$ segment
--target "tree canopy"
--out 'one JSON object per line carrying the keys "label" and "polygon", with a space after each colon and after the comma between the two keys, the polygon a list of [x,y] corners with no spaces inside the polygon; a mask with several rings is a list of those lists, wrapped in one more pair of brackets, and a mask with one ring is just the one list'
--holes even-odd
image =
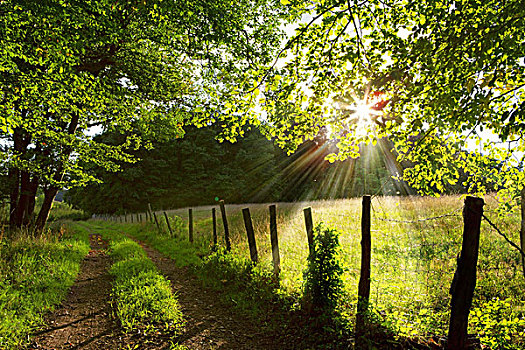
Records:
{"label": "tree canopy", "polygon": [[[524,150],[525,108],[525,8],[522,1],[480,1],[476,0],[446,1],[367,0],[363,1],[322,0],[311,2],[283,0],[302,20],[282,50],[274,66],[266,71],[259,87],[263,92],[262,106],[268,113],[268,119],[276,128],[267,131],[282,142],[313,137],[322,126],[330,125],[334,137],[339,138],[339,151],[332,156],[332,160],[356,156],[361,142],[375,142],[378,138],[387,137],[394,142],[400,159],[414,162],[414,167],[405,170],[404,177],[423,194],[438,193],[448,185],[457,182],[463,169],[469,176],[469,192],[483,193],[490,182],[508,198],[515,198],[525,180],[522,168]],[[477,141],[480,145],[478,149],[468,146]],[[492,132],[497,136],[487,137]]]}
{"label": "tree canopy", "polygon": [[[116,170],[118,161],[133,161],[126,150],[135,148],[148,141],[175,134],[182,135],[182,125],[186,123],[213,123],[221,120],[218,114],[213,121],[204,111],[211,106],[211,90],[216,98],[227,95],[235,88],[247,69],[268,63],[281,36],[278,26],[284,13],[281,5],[271,0],[214,1],[76,1],[58,0],[28,1],[9,0],[0,2],[0,134],[9,146],[0,161],[10,170],[12,224],[19,226],[31,220],[36,189],[42,186],[46,198],[35,225],[41,228],[45,222],[53,199],[58,189],[80,185],[95,180],[81,166],[83,159],[93,161],[109,170]],[[95,141],[93,129],[125,131],[128,137],[124,143],[113,146]]]}

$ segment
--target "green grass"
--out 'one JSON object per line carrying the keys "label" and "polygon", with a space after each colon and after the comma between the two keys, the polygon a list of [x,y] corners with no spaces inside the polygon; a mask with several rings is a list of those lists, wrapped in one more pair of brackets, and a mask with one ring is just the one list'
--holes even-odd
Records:
{"label": "green grass", "polygon": [[149,333],[159,332],[168,333],[172,336],[180,335],[184,324],[182,314],[177,299],[172,293],[170,283],[159,271],[140,246],[122,233],[120,225],[111,223],[91,222],[78,224],[93,233],[98,233],[110,241],[110,247],[109,254],[113,261],[110,272],[114,277],[114,282],[112,290],[112,300],[114,313],[126,332],[139,331]]}
{"label": "green grass", "polygon": [[89,242],[88,235],[83,232],[72,233],[68,230],[62,239],[58,239],[59,235],[50,235],[37,238],[30,238],[26,235],[20,235],[8,241],[0,239],[0,349],[22,348],[28,341],[28,335],[42,324],[44,312],[51,310],[62,301],[77,275],[83,258],[89,251]]}
{"label": "green grass", "polygon": [[[456,258],[461,249],[461,240],[463,228],[461,213],[463,202],[459,196],[445,196],[441,198],[404,197],[374,198],[372,202],[372,251],[371,304],[379,321],[397,334],[407,336],[446,335],[448,324],[450,300],[449,290],[456,267]],[[314,223],[323,222],[341,232],[344,296],[341,307],[342,314],[351,324],[355,316],[360,260],[360,233],[361,199],[298,203],[278,203],[278,226],[282,273],[279,294],[293,296],[300,300],[304,284],[303,272],[307,261],[307,242],[302,208],[312,206]],[[488,346],[507,337],[504,348],[521,348],[525,346],[525,280],[521,272],[519,253],[510,246],[487,223],[483,221],[479,255],[477,285],[472,309],[492,313],[490,325],[480,317],[472,317],[469,331],[477,333]],[[227,205],[233,258],[249,258],[249,253],[241,209],[250,206],[258,246],[261,271],[271,271],[271,252],[268,207],[264,204]],[[519,216],[517,211],[498,218],[494,211],[496,203],[489,195],[486,199],[485,213],[515,242],[519,242]],[[195,238],[202,246],[208,246],[211,241],[211,207],[194,208]],[[187,208],[168,212],[179,215],[187,222]],[[413,221],[419,219],[448,214],[452,215],[433,220]],[[218,216],[219,237],[223,237],[222,222]],[[237,264],[241,276],[245,270],[242,264]],[[510,306],[503,307],[497,302],[503,300]],[[187,236],[186,223],[181,234]],[[219,274],[220,268],[214,268],[215,273]],[[493,304],[499,305],[496,313]]]}

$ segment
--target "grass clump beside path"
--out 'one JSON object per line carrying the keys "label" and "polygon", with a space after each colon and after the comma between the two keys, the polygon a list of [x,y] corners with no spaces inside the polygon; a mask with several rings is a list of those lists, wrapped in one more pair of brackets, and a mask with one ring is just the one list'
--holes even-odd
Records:
{"label": "grass clump beside path", "polygon": [[184,323],[182,314],[177,300],[171,290],[170,283],[158,270],[152,261],[147,257],[145,252],[137,243],[118,232],[111,225],[97,226],[90,222],[91,231],[101,233],[103,237],[110,240],[110,255],[114,263],[109,271],[115,278],[112,290],[112,300],[114,312],[125,331],[130,332],[139,330],[146,333],[161,332],[175,336],[181,334]]}
{"label": "grass clump beside path", "polygon": [[27,344],[29,334],[42,324],[45,312],[53,309],[55,305],[61,302],[78,274],[82,260],[89,251],[89,236],[83,232],[71,232],[61,230],[59,234],[50,233],[41,237],[35,238],[24,235],[8,240],[0,240],[0,349],[18,349]]}

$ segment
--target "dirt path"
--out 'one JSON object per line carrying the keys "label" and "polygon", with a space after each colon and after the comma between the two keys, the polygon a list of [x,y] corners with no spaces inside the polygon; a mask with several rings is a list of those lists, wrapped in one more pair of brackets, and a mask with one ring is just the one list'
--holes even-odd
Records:
{"label": "dirt path", "polygon": [[191,349],[286,349],[296,348],[292,344],[284,345],[281,335],[269,333],[262,329],[251,320],[241,315],[219,301],[219,296],[215,292],[204,289],[196,278],[184,268],[177,268],[172,260],[164,256],[155,250],[139,242],[147,253],[149,258],[157,265],[160,270],[171,282],[180,304],[187,323],[185,332],[181,337],[179,343]]}
{"label": "dirt path", "polygon": [[169,339],[165,339],[160,335],[124,334],[117,321],[111,317],[110,295],[112,284],[112,278],[107,271],[111,265],[111,260],[105,252],[108,246],[108,242],[102,239],[100,235],[92,234],[90,238],[91,250],[82,262],[81,271],[63,303],[56,310],[45,317],[46,327],[34,334],[33,341],[29,349],[81,349],[85,350],[118,349],[169,349],[170,345]]}
{"label": "dirt path", "polygon": [[108,244],[98,235],[90,235],[91,250],[82,263],[80,272],[66,299],[58,309],[46,316],[46,328],[36,333],[31,349],[98,349],[105,348],[114,336],[115,332],[119,332],[118,328],[110,318],[109,300],[111,287],[111,277],[108,273],[108,269],[111,263],[110,259],[105,253]]}

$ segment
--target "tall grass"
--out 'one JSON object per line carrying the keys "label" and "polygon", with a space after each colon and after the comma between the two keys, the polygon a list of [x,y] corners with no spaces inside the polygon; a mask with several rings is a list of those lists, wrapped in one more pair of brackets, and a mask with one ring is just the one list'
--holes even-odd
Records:
{"label": "tall grass", "polygon": [[[0,349],[17,349],[23,347],[28,341],[28,335],[41,325],[44,313],[54,308],[65,296],[68,289],[73,283],[79,271],[81,261],[89,250],[89,244],[88,235],[84,233],[73,233],[61,230],[61,234],[51,233],[35,238],[27,234],[20,233],[9,240],[0,238]],[[60,236],[65,233],[65,237]]]}
{"label": "tall grass", "polygon": [[[371,303],[376,313],[388,327],[403,335],[446,334],[450,301],[449,289],[457,264],[456,258],[461,249],[463,225],[461,213],[463,202],[459,196],[446,196],[439,198],[417,197],[375,197],[372,202],[372,248]],[[295,203],[278,203],[278,228],[281,259],[281,288],[283,293],[301,295],[304,283],[303,272],[306,266],[308,248],[302,209],[311,205],[315,223],[322,222],[342,232],[340,239],[342,247],[343,274],[346,296],[344,311],[349,319],[354,318],[360,262],[360,233],[361,199],[349,199]],[[500,325],[516,319],[521,323],[524,317],[525,281],[521,274],[520,255],[484,221],[482,228],[478,266],[478,278],[473,307],[482,309],[496,300],[507,300],[511,306],[498,321]],[[233,254],[250,257],[241,209],[248,206],[251,211],[261,266],[270,270],[272,262],[267,204],[227,205]],[[519,242],[519,218],[517,212],[508,213],[502,218],[493,213],[496,203],[493,197],[487,196],[485,211],[514,242]],[[211,242],[211,206],[194,208],[195,238]],[[186,222],[184,235],[187,235],[187,208],[169,212],[183,218]],[[480,332],[487,327],[479,322],[473,322],[470,326]],[[224,238],[222,222],[219,214],[218,221],[219,237]],[[511,336],[525,336],[525,328]],[[440,217],[432,220],[422,220],[431,217]]]}

